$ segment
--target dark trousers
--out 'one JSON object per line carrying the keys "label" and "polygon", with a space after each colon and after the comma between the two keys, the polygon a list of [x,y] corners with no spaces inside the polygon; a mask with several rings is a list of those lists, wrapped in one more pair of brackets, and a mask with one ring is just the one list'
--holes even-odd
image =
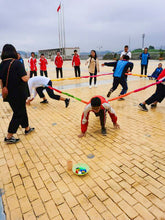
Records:
{"label": "dark trousers", "polygon": [[165,97],[165,85],[164,85],[160,83],[159,85],[158,83],[156,90],[154,94],[145,101],[147,105],[149,105],[157,101],[158,102],[162,102],[162,101]]}
{"label": "dark trousers", "polygon": [[141,65],[141,75],[143,75],[143,71],[145,68],[145,75],[147,75],[147,72],[148,64],[146,65]]}
{"label": "dark trousers", "polygon": [[59,77],[59,71],[62,79],[63,77],[63,73],[62,68],[56,68],[56,75],[58,79]]}
{"label": "dark trousers", "polygon": [[114,77],[112,89],[111,87],[110,91],[112,91],[112,92],[116,90],[119,84],[122,86],[122,92],[121,90],[120,95],[122,95],[126,93],[128,89],[127,82],[127,78],[123,77],[122,78],[116,77]]}
{"label": "dark trousers", "polygon": [[[50,98],[57,100],[60,100],[60,96],[59,95],[55,95],[52,89],[51,89],[47,87],[39,87],[37,88],[36,89],[36,90],[38,94],[40,97],[40,98],[44,98],[45,96],[43,92],[43,91],[45,88]],[[49,80],[48,85],[52,87],[52,82],[50,81]]]}
{"label": "dark trousers", "polygon": [[43,71],[44,70],[40,70],[40,74],[42,77],[44,72],[46,78],[47,76],[48,78],[47,70]]}
{"label": "dark trousers", "polygon": [[[94,78],[94,83],[95,85],[97,81],[97,77],[91,77],[90,77],[89,82],[89,85],[93,84],[92,83],[93,78]],[[97,75],[97,71],[96,69],[94,74],[90,73],[90,75],[91,76],[95,75],[96,76]]]}
{"label": "dark trousers", "polygon": [[74,66],[75,76],[76,77],[80,77],[80,66]]}
{"label": "dark trousers", "polygon": [[26,101],[25,101],[21,103],[17,103],[13,101],[9,101],[9,103],[12,109],[13,113],[13,115],[8,128],[8,132],[13,134],[17,132],[19,125],[20,125],[23,127],[21,128],[25,128],[29,126],[27,113],[26,108]]}
{"label": "dark trousers", "polygon": [[106,118],[106,114],[107,110],[103,109],[102,109],[97,113],[95,113],[96,117],[98,117],[99,115],[100,119],[101,128],[105,128]]}
{"label": "dark trousers", "polygon": [[37,76],[37,71],[30,71],[30,77],[31,79],[33,75],[36,76]]}

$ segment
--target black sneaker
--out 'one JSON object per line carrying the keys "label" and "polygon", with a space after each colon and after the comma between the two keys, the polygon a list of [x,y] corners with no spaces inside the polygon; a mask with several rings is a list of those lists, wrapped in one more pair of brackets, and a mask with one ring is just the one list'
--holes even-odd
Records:
{"label": "black sneaker", "polygon": [[46,100],[48,99],[41,101],[40,103],[44,104],[49,102]]}
{"label": "black sneaker", "polygon": [[4,142],[11,144],[16,143],[20,141],[20,139],[16,139],[16,138],[12,136],[11,138],[6,138],[5,136]]}
{"label": "black sneaker", "polygon": [[147,112],[148,110],[145,105],[146,104],[140,103],[139,106],[140,109]]}
{"label": "black sneaker", "polygon": [[65,107],[67,108],[69,105],[70,99],[66,98],[65,101]]}
{"label": "black sneaker", "polygon": [[157,104],[151,104],[151,109],[153,109],[157,107]]}
{"label": "black sneaker", "polygon": [[27,132],[25,129],[25,135],[29,134],[30,133],[36,129],[34,128],[30,128]]}
{"label": "black sneaker", "polygon": [[102,134],[102,135],[106,136],[107,132],[106,133],[106,128],[102,128],[101,132]]}
{"label": "black sneaker", "polygon": [[111,97],[110,96],[112,92],[111,90],[107,93],[107,97]]}

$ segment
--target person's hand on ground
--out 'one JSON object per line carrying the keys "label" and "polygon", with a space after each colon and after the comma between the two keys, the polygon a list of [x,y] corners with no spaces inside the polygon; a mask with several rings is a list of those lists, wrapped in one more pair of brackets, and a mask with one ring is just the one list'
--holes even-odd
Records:
{"label": "person's hand on ground", "polygon": [[117,123],[115,123],[114,126],[115,129],[120,129],[120,125]]}
{"label": "person's hand on ground", "polygon": [[30,105],[30,100],[27,100],[26,103],[28,105]]}
{"label": "person's hand on ground", "polygon": [[27,105],[30,105],[30,102],[34,100],[34,98],[30,98],[32,99],[28,99],[26,102]]}

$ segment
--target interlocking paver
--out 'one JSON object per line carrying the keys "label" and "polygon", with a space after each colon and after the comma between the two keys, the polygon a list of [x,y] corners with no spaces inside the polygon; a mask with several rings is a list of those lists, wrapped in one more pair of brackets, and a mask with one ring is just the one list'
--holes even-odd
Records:
{"label": "interlocking paver", "polygon": [[117,203],[122,200],[122,199],[119,194],[114,191],[113,189],[109,188],[106,190],[105,191],[111,199]]}
{"label": "interlocking paver", "polygon": [[71,208],[79,204],[78,203],[77,201],[72,194],[73,193],[68,192],[64,194],[63,193],[64,198],[66,201],[69,207]]}
{"label": "interlocking paver", "polygon": [[140,193],[137,191],[133,194],[133,197],[144,206],[147,208],[149,208],[152,204],[149,200]]}
{"label": "interlocking paver", "polygon": [[[108,220],[147,220],[151,219],[158,220],[165,218],[165,166],[164,139],[165,129],[164,125],[165,119],[164,112],[165,106],[164,101],[154,110],[149,109],[148,113],[138,110],[138,103],[148,98],[155,90],[155,86],[141,92],[127,96],[124,102],[114,101],[110,103],[116,112],[121,129],[115,131],[109,117],[107,117],[107,136],[103,137],[100,133],[100,124],[99,120],[94,114],[90,114],[89,124],[86,137],[81,139],[77,137],[80,131],[80,123],[81,115],[85,105],[71,98],[70,106],[66,109],[63,102],[59,102],[52,100],[48,96],[49,104],[45,105],[40,105],[40,99],[38,95],[27,109],[29,117],[30,125],[35,127],[35,132],[29,135],[25,136],[22,129],[19,127],[17,135],[21,138],[21,142],[15,145],[6,145],[3,141],[12,112],[8,104],[3,102],[0,97],[0,140],[0,188],[4,189],[5,193],[2,197],[7,220],[48,220],[77,220],[81,219]],[[93,96],[97,94],[105,96],[112,83],[112,82],[105,81],[113,78],[110,76],[98,78],[98,87],[89,90],[88,87],[80,87],[80,83],[88,83],[88,79],[53,82],[53,86],[65,86],[61,89],[87,101]],[[70,160],[75,164],[79,162],[87,163],[90,167],[90,171],[88,175],[80,177],[67,170],[67,161]],[[146,79],[133,78],[135,80],[128,80],[129,91],[145,86],[153,82]],[[73,70],[70,61],[64,61],[64,76],[69,77],[73,76]],[[51,60],[48,66],[48,74],[51,79],[55,78],[55,67]],[[135,65],[134,69],[134,73],[139,73],[140,69],[140,61],[134,61]],[[153,71],[153,66],[157,66],[157,61],[151,60],[149,64],[149,71]],[[88,72],[82,60],[82,74],[87,76]],[[120,93],[120,88],[111,95],[114,97]],[[106,73],[110,71],[106,66],[102,71]],[[76,84],[76,88],[64,88],[68,85],[72,86]],[[94,154],[93,158],[88,158],[88,154]],[[27,59],[24,64],[27,65]],[[161,62],[165,65],[165,61]]]}
{"label": "interlocking paver", "polygon": [[150,213],[154,215],[157,219],[162,219],[163,220],[164,215],[165,217],[164,211],[161,211],[160,209],[153,205],[153,206],[148,209],[149,212],[150,210]]}
{"label": "interlocking paver", "polygon": [[113,214],[108,211],[104,211],[106,212],[102,213],[102,218],[103,216],[104,220],[111,220],[109,219],[113,220],[116,220],[116,218],[112,215]]}
{"label": "interlocking paver", "polygon": [[117,216],[117,220],[130,220],[130,218],[123,213],[124,214],[121,214],[118,218]]}
{"label": "interlocking paver", "polygon": [[13,210],[19,208],[19,203],[17,198],[16,195],[10,195],[12,196],[8,196],[7,199],[7,203],[10,210]]}
{"label": "interlocking paver", "polygon": [[92,205],[88,199],[84,194],[82,194],[76,197],[76,198],[81,206],[85,211],[91,208],[92,206]]}
{"label": "interlocking paver", "polygon": [[111,213],[116,217],[120,215],[121,213],[122,215],[122,211],[116,203],[115,205],[115,201],[114,203],[110,198],[105,201],[104,202],[104,203]]}
{"label": "interlocking paver", "polygon": [[61,193],[57,190],[54,191],[50,193],[56,205],[60,205],[64,203],[64,199]]}
{"label": "interlocking paver", "polygon": [[132,206],[136,204],[138,202],[131,196],[133,195],[131,195],[124,190],[123,190],[119,192],[119,195]]}
{"label": "interlocking paver", "polygon": [[51,220],[54,216],[55,217],[59,215],[59,212],[53,200],[49,200],[51,201],[45,202],[45,207],[48,214]]}
{"label": "interlocking paver", "polygon": [[91,209],[87,211],[87,213],[91,220],[102,220],[102,216],[97,212],[95,208],[91,208]]}
{"label": "interlocking paver", "polygon": [[60,205],[59,204],[58,208],[61,215],[63,219],[73,220],[72,219],[74,218],[74,214],[73,216],[72,212],[69,207],[66,203],[64,203]]}
{"label": "interlocking paver", "polygon": [[119,205],[119,206],[123,211],[126,210],[126,213],[129,217],[133,219],[134,218],[138,216],[138,214],[135,210],[135,209],[131,207],[133,206],[128,205],[128,203],[123,200],[121,201],[120,201],[118,205]]}
{"label": "interlocking paver", "polygon": [[90,200],[90,201],[98,212],[101,213],[102,213],[107,210],[106,206],[95,196],[96,197],[92,197]]}
{"label": "interlocking paver", "polygon": [[32,202],[32,206],[34,210],[34,212],[37,218],[38,217],[42,215],[45,214],[45,209],[43,204],[41,200],[39,199],[36,200]]}
{"label": "interlocking paver", "polygon": [[149,212],[144,206],[138,203],[138,205],[137,203],[134,207],[136,211],[141,215],[139,216],[143,216],[141,217],[148,220],[152,220],[156,218],[150,213]]}
{"label": "interlocking paver", "polygon": [[77,220],[89,220],[89,218],[83,209],[78,205],[74,207],[73,206],[72,210]]}
{"label": "interlocking paver", "polygon": [[11,220],[22,220],[23,219],[21,210],[19,209],[21,208],[18,208],[11,211]]}
{"label": "interlocking paver", "polygon": [[36,217],[34,213],[32,212],[34,211],[30,211],[28,212],[23,215],[24,219],[25,220],[30,220],[28,219],[32,220],[36,220]]}
{"label": "interlocking paver", "polygon": [[27,195],[27,191],[26,193],[25,189],[23,185],[20,185],[15,188],[16,194],[18,198],[19,199],[20,199],[26,196]]}

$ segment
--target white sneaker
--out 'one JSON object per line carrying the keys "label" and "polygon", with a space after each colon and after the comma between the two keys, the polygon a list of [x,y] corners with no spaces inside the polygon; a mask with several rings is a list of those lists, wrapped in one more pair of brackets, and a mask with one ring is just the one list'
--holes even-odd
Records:
{"label": "white sneaker", "polygon": [[90,90],[92,87],[90,84],[89,86]]}
{"label": "white sneaker", "polygon": [[94,87],[97,87],[97,84],[95,84]]}

